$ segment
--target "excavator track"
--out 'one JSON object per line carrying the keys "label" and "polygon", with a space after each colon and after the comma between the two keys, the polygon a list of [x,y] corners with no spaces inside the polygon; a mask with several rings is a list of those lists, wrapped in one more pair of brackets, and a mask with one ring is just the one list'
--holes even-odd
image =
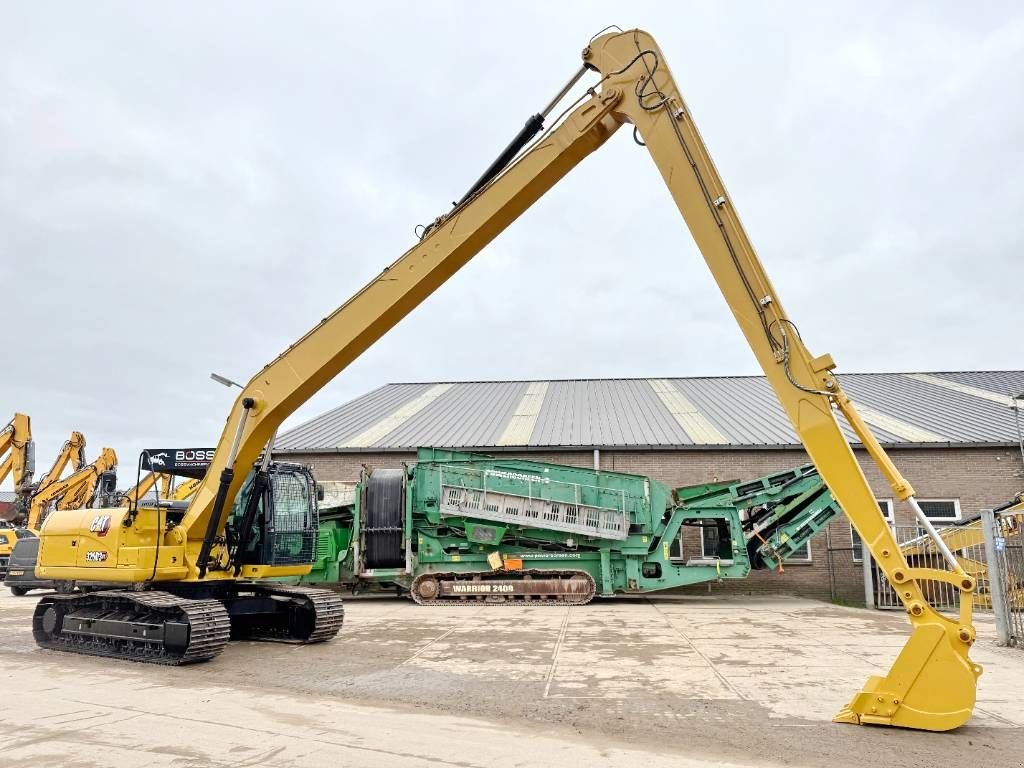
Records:
{"label": "excavator track", "polygon": [[596,596],[596,583],[591,575],[583,571],[557,571],[531,570],[523,572],[431,573],[419,575],[411,584],[410,595],[416,604],[434,606],[524,605],[549,606],[586,605]]}
{"label": "excavator track", "polygon": [[331,590],[297,586],[258,584],[253,590],[255,594],[288,604],[287,609],[276,615],[276,620],[251,622],[244,624],[236,621],[232,628],[232,636],[236,639],[303,644],[319,643],[333,638],[341,630],[344,618],[344,606],[341,597]]}
{"label": "excavator track", "polygon": [[45,649],[164,665],[181,665],[210,660],[221,652],[229,640],[231,621],[225,607],[218,600],[194,600],[159,591],[137,592],[110,590],[84,594],[50,595],[40,599],[33,616],[33,634],[38,645]]}

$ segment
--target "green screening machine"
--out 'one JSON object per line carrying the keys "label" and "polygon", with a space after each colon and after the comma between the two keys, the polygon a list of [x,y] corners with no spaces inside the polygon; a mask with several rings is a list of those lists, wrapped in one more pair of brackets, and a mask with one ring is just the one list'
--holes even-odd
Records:
{"label": "green screening machine", "polygon": [[436,449],[420,449],[416,461],[399,469],[365,468],[358,482],[341,495],[331,494],[321,510],[316,559],[305,583],[340,584],[356,590],[397,589],[422,604],[525,601],[582,605],[599,596],[646,593],[705,582],[745,578],[753,568],[778,568],[841,511],[812,464],[744,482],[720,482],[672,489],[643,476]]}

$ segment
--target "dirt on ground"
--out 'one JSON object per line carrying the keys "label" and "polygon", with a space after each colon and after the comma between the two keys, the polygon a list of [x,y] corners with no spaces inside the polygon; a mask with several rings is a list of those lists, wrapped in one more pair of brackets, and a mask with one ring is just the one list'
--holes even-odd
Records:
{"label": "dirt on ground", "polygon": [[5,691],[24,691],[31,706],[6,710],[0,718],[13,736],[3,754],[8,765],[58,765],[54,744],[77,744],[79,765],[93,747],[104,752],[106,767],[125,740],[148,753],[151,765],[318,765],[313,756],[333,759],[333,765],[646,765],[743,765],[854,766],[898,764],[931,768],[942,765],[1024,766],[1024,650],[997,648],[985,623],[972,657],[986,667],[973,720],[953,733],[939,734],[833,724],[830,717],[874,674],[884,673],[907,637],[903,616],[791,598],[614,600],[583,607],[506,607],[422,608],[394,598],[348,599],[345,629],[338,639],[315,647],[235,642],[215,661],[183,668],[164,668],[44,652],[35,647],[29,630],[33,598],[18,598],[0,596],[0,677]]}

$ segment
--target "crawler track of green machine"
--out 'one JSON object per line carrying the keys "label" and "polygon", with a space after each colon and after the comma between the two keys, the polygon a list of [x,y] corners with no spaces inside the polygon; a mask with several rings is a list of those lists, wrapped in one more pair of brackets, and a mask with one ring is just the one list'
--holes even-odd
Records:
{"label": "crawler track of green machine", "polygon": [[409,593],[417,603],[435,605],[525,602],[550,605],[587,603],[596,596],[645,593],[698,583],[745,578],[753,568],[778,568],[841,511],[811,464],[748,481],[718,482],[673,489],[642,476],[435,449],[420,449],[416,462],[399,469],[366,469],[346,503],[322,511],[314,570],[302,582],[341,584],[356,590],[393,589]]}

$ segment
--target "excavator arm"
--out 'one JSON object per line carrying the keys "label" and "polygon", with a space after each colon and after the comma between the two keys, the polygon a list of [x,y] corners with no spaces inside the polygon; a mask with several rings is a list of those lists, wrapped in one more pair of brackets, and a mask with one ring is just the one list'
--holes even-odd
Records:
{"label": "excavator arm", "polygon": [[189,499],[197,490],[201,484],[201,480],[189,478],[181,481],[177,486],[170,490],[169,499],[176,501],[184,501]]}
{"label": "excavator arm", "polygon": [[30,419],[26,414],[15,413],[14,417],[0,432],[0,484],[13,474],[15,493],[21,496],[30,483],[34,468],[33,448]]}
{"label": "excavator arm", "polygon": [[164,473],[148,471],[139,481],[136,485],[128,489],[119,495],[125,504],[134,508],[140,500],[144,498],[149,491],[159,484],[160,497],[165,498],[169,495],[173,476]]}
{"label": "excavator arm", "polygon": [[74,430],[67,441],[65,442],[50,468],[33,486],[33,493],[39,493],[51,484],[59,480],[66,469],[69,465],[73,467],[73,472],[77,472],[85,467],[85,449],[86,443],[83,433]]}
{"label": "excavator arm", "polygon": [[190,478],[185,479],[174,487],[174,474],[150,471],[144,475],[137,485],[119,494],[122,502],[131,507],[136,507],[138,502],[145,498],[147,493],[155,487],[159,489],[159,498],[175,501],[186,501],[196,490],[200,484],[199,480]]}
{"label": "excavator arm", "polygon": [[[914,632],[887,676],[871,678],[836,720],[948,731],[970,718],[980,668],[969,660],[968,651],[976,636],[970,616],[974,583],[946,549],[950,570],[908,568],[839,423],[844,417],[899,498],[909,502],[930,535],[933,530],[913,499],[913,489],[886,455],[839,384],[830,355],[811,355],[761,265],[657,44],[646,32],[634,30],[598,36],[583,50],[583,66],[543,111],[531,118],[521,133],[454,209],[428,226],[420,242],[253,378],[243,390],[228,417],[210,469],[181,524],[188,539],[187,559],[193,578],[205,578],[210,570],[225,572],[228,566],[223,534],[226,519],[242,481],[283,420],[419,304],[576,165],[624,125],[631,125],[651,156],[757,360],[822,478],[905,603]],[[961,593],[960,617],[950,620],[929,606],[920,584],[928,579],[953,583]],[[555,126],[530,143],[553,108],[586,71],[596,72],[600,81],[575,102]]]}
{"label": "excavator arm", "polygon": [[75,509],[87,506],[91,500],[99,480],[103,473],[117,466],[117,457],[113,449],[103,448],[97,459],[64,479],[51,483],[42,491],[33,496],[30,503],[27,527],[38,534],[52,504],[58,509]]}

